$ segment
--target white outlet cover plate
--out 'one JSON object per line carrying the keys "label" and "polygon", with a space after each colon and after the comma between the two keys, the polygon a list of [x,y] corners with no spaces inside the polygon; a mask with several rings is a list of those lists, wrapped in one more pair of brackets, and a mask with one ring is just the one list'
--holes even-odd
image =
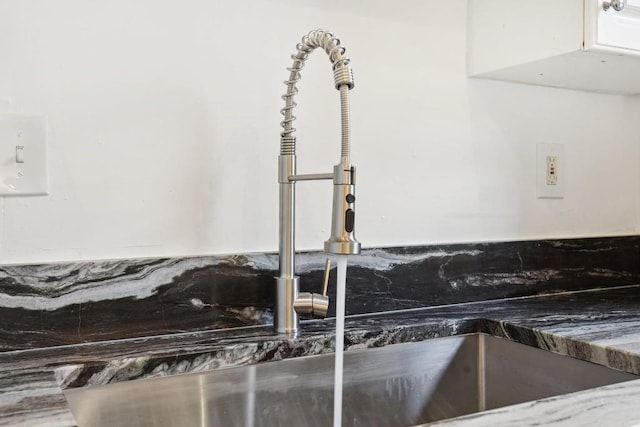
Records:
{"label": "white outlet cover plate", "polygon": [[[537,175],[536,179],[537,185],[537,198],[547,198],[560,199],[564,198],[565,193],[566,161],[566,157],[564,151],[564,145],[557,143],[537,143]],[[546,180],[547,166],[547,156],[553,156],[557,158],[556,168],[557,184],[553,185],[548,185]]]}
{"label": "white outlet cover plate", "polygon": [[[26,114],[0,113],[0,196],[48,195],[46,135],[46,123],[44,115]],[[18,147],[21,147],[23,162],[18,162]]]}

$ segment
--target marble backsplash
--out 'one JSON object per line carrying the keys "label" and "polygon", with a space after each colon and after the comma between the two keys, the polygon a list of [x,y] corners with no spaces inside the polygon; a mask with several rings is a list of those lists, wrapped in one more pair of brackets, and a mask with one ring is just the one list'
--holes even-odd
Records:
{"label": "marble backsplash", "polygon": [[[104,261],[0,267],[0,351],[35,348],[191,331],[271,324],[277,255],[257,253],[239,255]],[[440,245],[367,249],[359,256],[350,257],[347,291],[347,314],[359,314],[595,288],[637,284],[640,274],[640,236]],[[297,256],[302,291],[320,291],[326,253],[311,252]],[[330,296],[336,292],[330,285]],[[330,305],[330,317],[335,310]]]}

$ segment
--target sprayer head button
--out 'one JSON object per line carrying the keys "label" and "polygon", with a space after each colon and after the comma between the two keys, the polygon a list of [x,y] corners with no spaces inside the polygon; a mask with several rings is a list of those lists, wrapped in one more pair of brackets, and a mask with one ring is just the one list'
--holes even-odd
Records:
{"label": "sprayer head button", "polygon": [[345,230],[348,234],[349,233],[353,232],[354,226],[355,212],[351,209],[347,209],[345,213]]}

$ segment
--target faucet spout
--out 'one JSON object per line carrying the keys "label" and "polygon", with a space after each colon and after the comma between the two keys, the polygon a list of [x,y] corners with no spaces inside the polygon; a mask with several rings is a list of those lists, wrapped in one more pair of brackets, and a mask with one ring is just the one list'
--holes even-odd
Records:
{"label": "faucet spout", "polygon": [[[299,277],[295,275],[295,182],[300,181],[322,179],[333,179],[333,201],[331,235],[324,245],[324,250],[329,253],[345,255],[360,253],[360,244],[354,236],[355,214],[355,168],[350,162],[350,137],[349,92],[354,86],[353,74],[349,65],[350,61],[339,39],[329,32],[322,30],[314,30],[305,35],[296,46],[297,52],[291,56],[293,64],[289,69],[289,78],[285,83],[288,91],[281,98],[286,102],[280,113],[285,117],[281,123],[280,148],[278,179],[280,188],[279,199],[279,275],[276,279],[276,304],[274,314],[274,327],[278,333],[297,333],[299,322],[297,307],[303,306],[299,299]],[[296,106],[294,98],[298,91],[296,86],[301,77],[301,71],[310,53],[320,47],[326,52],[332,65],[335,87],[340,92],[341,110],[341,145],[340,162],[332,168],[334,173],[298,175],[296,169],[296,142],[293,110]]]}

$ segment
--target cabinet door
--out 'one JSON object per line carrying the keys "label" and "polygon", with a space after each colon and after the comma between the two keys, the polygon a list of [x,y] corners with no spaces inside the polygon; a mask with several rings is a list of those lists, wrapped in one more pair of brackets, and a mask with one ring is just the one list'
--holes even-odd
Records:
{"label": "cabinet door", "polygon": [[585,0],[585,50],[640,56],[640,0],[626,0],[625,6],[620,12],[610,8],[605,11],[602,0]]}

